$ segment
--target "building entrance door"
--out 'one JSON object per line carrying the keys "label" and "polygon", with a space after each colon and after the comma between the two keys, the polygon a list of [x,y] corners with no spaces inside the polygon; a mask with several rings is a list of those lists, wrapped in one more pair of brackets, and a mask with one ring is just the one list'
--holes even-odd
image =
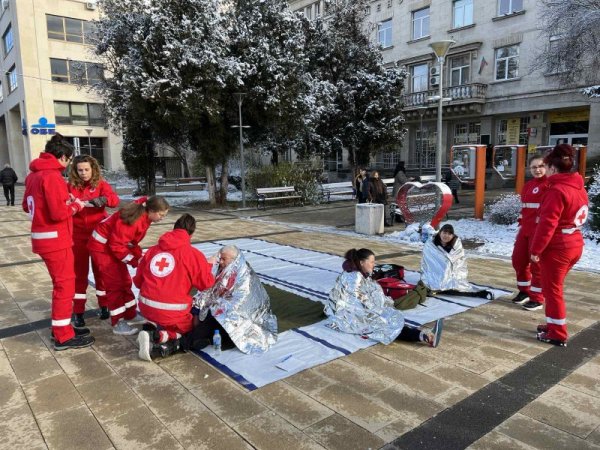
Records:
{"label": "building entrance door", "polygon": [[587,145],[588,141],[588,134],[565,134],[563,135],[550,135],[548,145],[553,146],[564,143],[572,145]]}

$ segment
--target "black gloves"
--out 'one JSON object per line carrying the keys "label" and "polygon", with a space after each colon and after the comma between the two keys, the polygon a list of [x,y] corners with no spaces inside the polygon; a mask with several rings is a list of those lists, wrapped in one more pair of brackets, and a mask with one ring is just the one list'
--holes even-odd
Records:
{"label": "black gloves", "polygon": [[89,203],[93,205],[95,207],[104,207],[107,203],[107,199],[105,196],[101,196],[99,197],[94,198],[90,200],[89,199]]}

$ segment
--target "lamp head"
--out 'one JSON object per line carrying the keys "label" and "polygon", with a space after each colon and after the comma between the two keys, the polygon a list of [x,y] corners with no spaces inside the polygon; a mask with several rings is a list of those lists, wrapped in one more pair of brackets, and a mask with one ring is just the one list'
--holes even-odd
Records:
{"label": "lamp head", "polygon": [[452,40],[441,40],[439,41],[430,43],[429,46],[431,47],[435,54],[438,58],[443,57],[445,57],[449,50],[452,45],[456,42]]}

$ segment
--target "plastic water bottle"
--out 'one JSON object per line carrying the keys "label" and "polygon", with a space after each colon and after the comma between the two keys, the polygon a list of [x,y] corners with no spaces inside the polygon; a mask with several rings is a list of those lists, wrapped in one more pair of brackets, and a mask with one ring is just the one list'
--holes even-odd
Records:
{"label": "plastic water bottle", "polygon": [[221,354],[221,336],[219,331],[218,329],[214,331],[213,340],[213,344],[214,352],[217,356]]}

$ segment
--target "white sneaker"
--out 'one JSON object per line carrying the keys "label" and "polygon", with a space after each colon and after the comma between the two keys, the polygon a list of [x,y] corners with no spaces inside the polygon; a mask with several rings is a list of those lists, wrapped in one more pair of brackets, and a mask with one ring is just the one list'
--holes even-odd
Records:
{"label": "white sneaker", "polygon": [[138,333],[138,329],[130,326],[129,324],[122,319],[119,319],[119,320],[115,326],[113,326],[113,333],[118,335],[122,335],[129,336],[134,335]]}
{"label": "white sneaker", "polygon": [[150,353],[152,345],[150,341],[150,337],[149,333],[145,331],[141,331],[138,335],[137,341],[139,349],[138,354],[139,358],[143,360],[151,362],[152,361]]}
{"label": "white sneaker", "polygon": [[126,320],[127,324],[132,325],[136,325],[146,323],[146,319],[138,312],[136,312],[136,316],[132,319]]}

